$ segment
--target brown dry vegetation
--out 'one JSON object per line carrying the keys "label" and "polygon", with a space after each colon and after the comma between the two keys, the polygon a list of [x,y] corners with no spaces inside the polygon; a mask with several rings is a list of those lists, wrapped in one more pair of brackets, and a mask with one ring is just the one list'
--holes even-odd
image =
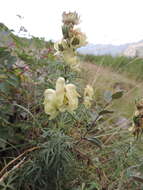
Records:
{"label": "brown dry vegetation", "polygon": [[118,70],[116,70],[116,71],[111,68],[100,65],[93,64],[89,62],[83,62],[83,68],[85,68],[87,69],[83,71],[83,76],[85,84],[89,84],[88,83],[93,85],[95,92],[95,98],[97,99],[103,96],[104,92],[108,90],[112,92],[114,92],[118,90],[124,90],[124,96],[119,100],[114,103],[114,105],[118,111],[122,112],[127,117],[131,117],[133,113],[134,109],[134,102],[137,97],[141,97],[143,93],[143,84],[142,82],[138,82],[134,79],[132,79],[128,77],[124,74],[122,75],[118,73]]}

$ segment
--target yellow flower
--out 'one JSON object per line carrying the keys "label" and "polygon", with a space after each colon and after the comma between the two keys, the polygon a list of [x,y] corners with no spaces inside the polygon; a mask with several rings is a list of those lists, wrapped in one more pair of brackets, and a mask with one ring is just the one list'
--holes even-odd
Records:
{"label": "yellow flower", "polygon": [[54,44],[54,49],[58,52],[65,50],[64,49],[63,45],[62,45],[61,41],[59,41]]}
{"label": "yellow flower", "polygon": [[60,51],[61,52],[66,50],[70,48],[69,47],[66,40],[62,39],[64,40],[59,41],[54,44],[54,48],[56,51]]}
{"label": "yellow flower", "polygon": [[55,90],[51,89],[47,89],[46,91],[45,89],[44,95],[45,99],[44,100],[44,109],[46,114],[50,115],[50,118],[48,119],[52,119],[55,118],[58,114],[59,111],[58,110],[56,102],[56,94]]}
{"label": "yellow flower", "polygon": [[66,90],[66,94],[65,94],[67,101],[67,109],[69,112],[73,112],[76,108],[77,110],[78,104],[78,97],[79,97],[81,96],[77,93],[76,88],[76,86],[72,84],[68,84],[68,86],[67,84],[65,88]]}
{"label": "yellow flower", "polygon": [[56,98],[57,106],[60,108],[63,104],[64,99],[65,87],[65,79],[61,77],[57,80],[56,85]]}
{"label": "yellow flower", "polygon": [[76,86],[72,84],[65,84],[65,79],[61,77],[57,80],[56,85],[56,90],[50,89],[45,90],[44,95],[45,99],[44,100],[44,109],[46,114],[50,115],[50,118],[48,119],[52,119],[54,118],[59,114],[57,113],[67,111],[71,112],[78,108],[78,99],[79,95],[76,90]]}
{"label": "yellow flower", "polygon": [[139,111],[136,110],[134,114],[134,116],[139,116]]}
{"label": "yellow flower", "polygon": [[134,129],[133,125],[132,127],[129,127],[128,129],[131,133]]}
{"label": "yellow flower", "polygon": [[75,48],[79,48],[86,45],[87,43],[86,39],[87,41],[87,39],[85,34],[81,32],[79,28],[78,28],[74,30],[71,30],[70,33],[71,37],[72,37],[70,42],[73,47]]}
{"label": "yellow flower", "polygon": [[84,100],[83,104],[84,104],[86,108],[90,108],[91,107],[91,103],[93,99],[94,91],[92,87],[93,86],[87,85],[84,91]]}
{"label": "yellow flower", "polygon": [[92,87],[93,86],[87,85],[84,92],[84,96],[90,96],[88,97],[92,98],[94,94],[94,91]]}
{"label": "yellow flower", "polygon": [[80,63],[78,59],[72,52],[68,51],[63,53],[63,58],[66,64],[68,64],[72,70],[76,71],[80,71]]}

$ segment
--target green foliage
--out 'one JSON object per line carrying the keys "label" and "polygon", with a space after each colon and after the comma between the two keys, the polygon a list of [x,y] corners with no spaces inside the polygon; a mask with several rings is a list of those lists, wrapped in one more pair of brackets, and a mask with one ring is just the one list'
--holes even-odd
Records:
{"label": "green foliage", "polygon": [[123,91],[119,91],[117,92],[112,95],[112,99],[118,99],[122,97],[123,95]]}
{"label": "green foliage", "polygon": [[136,57],[132,58],[123,56],[119,56],[113,57],[110,55],[97,56],[93,55],[80,55],[81,59],[87,62],[91,62],[96,64],[99,65],[108,66],[112,68],[116,71],[123,74],[124,73],[130,77],[132,77],[136,79],[143,79],[143,59],[141,58]]}
{"label": "green foliage", "polygon": [[[11,55],[10,51],[6,48],[0,48],[0,98],[0,108],[1,106],[0,115],[0,121],[1,125],[0,132],[0,138],[7,140],[8,139],[13,136],[13,129],[10,128],[11,124],[14,120],[15,114],[15,109],[13,105],[13,102],[16,101],[18,93],[21,89],[21,84],[20,77],[18,73],[22,72],[19,68],[19,70],[13,68],[13,64],[14,65],[16,61],[16,57]],[[1,146],[3,147],[4,146],[4,142],[2,142],[2,145],[0,142],[0,148]]]}
{"label": "green foliage", "polygon": [[[4,151],[7,145],[12,144],[16,145],[22,142],[27,142],[31,141],[28,134],[32,129],[36,125],[41,126],[38,122],[36,124],[36,120],[35,113],[38,118],[39,110],[43,109],[41,108],[43,91],[45,88],[45,82],[40,86],[41,81],[45,79],[45,74],[41,77],[42,69],[46,71],[47,66],[47,62],[54,62],[53,47],[52,41],[46,42],[42,39],[34,38],[29,39],[16,37],[4,24],[0,24],[0,33],[6,37],[1,43],[0,52],[0,109],[1,107],[0,114],[0,146]],[[39,84],[39,92],[35,91]]]}
{"label": "green foliage", "polygon": [[[43,137],[42,141],[44,141],[43,143],[39,143],[38,145],[40,150],[34,152],[34,153],[30,154],[28,159],[24,164],[22,168],[18,169],[17,169],[12,173],[12,177],[14,180],[12,181],[12,185],[15,189],[20,190],[30,189],[33,190],[46,190],[48,189],[63,190],[65,186],[69,179],[71,179],[74,173],[74,166],[76,162],[75,161],[71,152],[72,146],[72,142],[70,138],[59,131],[55,130],[49,130],[45,129],[41,137]],[[4,182],[10,183],[10,181],[11,177]]]}
{"label": "green foliage", "polygon": [[[9,31],[8,37],[13,41],[13,46],[6,45],[8,44],[3,42],[3,47],[0,47],[0,104],[1,108],[0,113],[0,155],[2,158],[0,161],[0,168],[1,168],[29,147],[36,145],[41,149],[31,153],[24,159],[24,163],[20,169],[13,169],[13,164],[8,170],[8,177],[0,183],[1,187],[0,188],[4,190],[13,189],[17,190],[20,189],[47,189],[47,188],[60,190],[64,187],[67,180],[71,179],[74,174],[73,170],[76,163],[73,158],[73,153],[71,143],[71,138],[60,131],[66,131],[63,126],[68,124],[65,118],[58,122],[58,120],[49,122],[47,115],[45,115],[43,108],[43,93],[46,88],[53,88],[55,84],[56,79],[61,76],[72,81],[74,76],[77,77],[76,72],[70,72],[54,55],[53,43],[51,41],[47,42],[43,39],[33,37],[30,39],[20,38],[14,35]],[[48,127],[50,130],[43,131],[43,127]],[[53,131],[50,127],[55,128],[58,126],[59,130],[57,129]]]}
{"label": "green foliage", "polygon": [[[4,35],[12,41],[12,45],[5,43],[0,48],[0,145],[0,169],[4,168],[0,172],[0,189],[5,190],[70,190],[82,190],[107,189],[112,190],[117,189],[135,189],[138,185],[137,181],[132,180],[130,173],[131,166],[137,165],[140,160],[142,150],[139,142],[133,144],[133,138],[128,131],[128,127],[123,127],[117,124],[118,112],[110,107],[115,102],[118,106],[119,100],[124,94],[124,90],[116,90],[112,93],[108,88],[100,99],[94,99],[91,108],[87,109],[83,102],[83,89],[85,81],[81,77],[82,75],[72,70],[68,64],[63,61],[61,57],[55,56],[54,44],[50,41],[46,43],[45,39],[32,37],[31,39],[21,38],[14,35],[5,25],[0,25],[2,32],[7,31]],[[52,120],[47,120],[50,118],[44,113],[43,104],[43,94],[46,89],[55,89],[55,84],[58,77],[64,77],[68,83],[75,84],[80,95],[78,108],[72,113],[67,112],[61,112],[57,117]],[[85,61],[89,61],[101,65],[117,68],[122,72],[124,71],[130,74],[136,71],[140,74],[142,73],[142,66],[139,60],[133,60],[129,58],[121,57],[114,58],[110,56],[80,56]],[[62,29],[64,38],[63,43],[69,38],[69,30],[66,25]],[[75,37],[71,43],[74,46],[79,45],[79,39]],[[137,63],[140,67],[135,66],[135,68],[130,67],[130,63],[134,64]],[[62,51],[63,46],[58,46],[58,50]],[[76,35],[80,34],[82,38],[82,33],[76,31]],[[72,13],[64,15],[70,17]],[[75,19],[78,14],[75,13]],[[71,29],[74,26],[70,25]],[[67,49],[70,50],[68,45]]]}

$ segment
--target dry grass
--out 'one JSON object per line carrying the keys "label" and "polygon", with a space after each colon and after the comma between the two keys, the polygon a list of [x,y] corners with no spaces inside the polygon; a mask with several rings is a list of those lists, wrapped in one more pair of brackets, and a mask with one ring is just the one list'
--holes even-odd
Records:
{"label": "dry grass", "polygon": [[120,190],[124,189],[128,190],[139,189],[142,184],[135,184],[133,179],[126,176],[126,172],[129,167],[136,164],[136,162],[140,156],[139,150],[132,146],[136,152],[136,155],[132,152],[129,151],[130,143],[134,142],[134,138],[127,128],[131,125],[123,125],[114,123],[122,119],[118,118],[123,118],[130,122],[132,119],[133,113],[135,110],[134,102],[136,98],[143,95],[143,85],[142,83],[130,78],[124,74],[123,75],[117,71],[111,68],[100,65],[92,64],[89,62],[82,62],[83,68],[82,76],[84,80],[84,85],[88,84],[92,84],[94,88],[95,92],[95,98],[97,101],[97,105],[99,102],[103,103],[103,96],[104,92],[108,90],[112,92],[119,90],[125,90],[124,96],[120,99],[114,101],[108,109],[116,111],[111,116],[107,117],[103,122],[98,124],[99,130],[94,133],[96,134],[90,134],[95,136],[101,140],[103,144],[103,148],[104,149],[100,150],[89,144],[80,144],[79,148],[82,153],[90,157],[93,162],[93,166],[92,164],[87,167],[83,167],[81,170],[81,175],[84,180],[86,179],[89,183],[93,181],[100,185],[100,189],[112,190],[116,189]]}
{"label": "dry grass", "polygon": [[85,63],[86,62],[82,63],[84,69],[85,67],[86,69],[86,71],[84,70],[82,75],[83,75],[85,85],[86,84],[92,84],[93,88],[94,86],[95,94],[95,98],[99,99],[102,97],[103,97],[104,92],[109,90],[110,91],[114,93],[115,91],[120,90],[124,90],[124,96],[119,100],[115,101],[113,107],[117,107],[116,108],[120,113],[124,114],[124,116],[128,117],[128,118],[132,116],[134,109],[134,102],[137,97],[142,97],[143,95],[143,85],[141,81],[139,84],[139,82],[133,79],[128,78],[125,74],[122,75],[118,73],[118,69],[117,71],[107,67],[105,67],[101,65],[100,66],[98,65],[87,62]]}

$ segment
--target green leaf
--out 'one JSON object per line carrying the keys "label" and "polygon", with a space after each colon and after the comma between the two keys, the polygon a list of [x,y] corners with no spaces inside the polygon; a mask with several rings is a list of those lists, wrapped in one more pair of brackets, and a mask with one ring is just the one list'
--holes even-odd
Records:
{"label": "green leaf", "polygon": [[20,84],[20,80],[18,76],[14,75],[13,76],[12,74],[8,76],[10,77],[6,80],[7,82],[7,83],[16,88],[18,88]]}
{"label": "green leaf", "polygon": [[87,184],[83,183],[82,184],[81,190],[84,190],[86,185]]}
{"label": "green leaf", "polygon": [[114,113],[114,111],[105,110],[101,110],[103,111],[99,112],[99,115],[102,115]]}
{"label": "green leaf", "polygon": [[9,85],[5,82],[1,82],[0,85],[0,91],[6,95],[8,95],[10,92]]}
{"label": "green leaf", "polygon": [[16,63],[17,58],[14,56],[12,56],[10,52],[6,49],[0,48],[0,68],[1,72],[3,69],[6,73],[8,69],[9,70],[11,71],[12,67],[12,65]]}
{"label": "green leaf", "polygon": [[97,182],[92,182],[91,181],[90,186],[88,190],[100,190],[99,184],[95,183]]}
{"label": "green leaf", "polygon": [[92,137],[90,138],[84,138],[87,140],[97,146],[101,149],[102,147],[102,142],[98,139],[96,137]]}
{"label": "green leaf", "polygon": [[110,102],[112,99],[112,95],[111,91],[105,91],[104,96],[105,101]]}
{"label": "green leaf", "polygon": [[69,27],[67,25],[63,25],[62,28],[62,32],[65,40],[66,39],[69,37]]}
{"label": "green leaf", "polygon": [[5,140],[0,138],[0,148],[4,149],[4,147],[5,149],[7,144]]}
{"label": "green leaf", "polygon": [[139,116],[133,116],[133,121],[136,126],[139,126],[140,124],[140,120]]}
{"label": "green leaf", "polygon": [[117,92],[112,95],[112,99],[118,99],[122,97],[123,96],[123,92],[125,91],[119,91]]}
{"label": "green leaf", "polygon": [[9,127],[1,127],[0,125],[0,148],[5,148],[6,144],[7,144],[7,140],[11,139],[11,138],[13,135],[14,134],[12,129]]}

